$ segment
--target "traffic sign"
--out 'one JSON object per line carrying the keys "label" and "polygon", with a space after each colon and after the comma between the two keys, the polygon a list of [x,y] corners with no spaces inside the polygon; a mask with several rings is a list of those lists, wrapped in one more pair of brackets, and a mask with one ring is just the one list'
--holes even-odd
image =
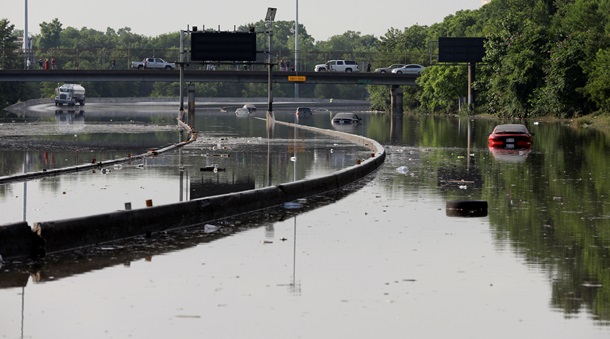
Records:
{"label": "traffic sign", "polygon": [[306,76],[288,76],[288,81],[293,82],[305,82],[306,80]]}

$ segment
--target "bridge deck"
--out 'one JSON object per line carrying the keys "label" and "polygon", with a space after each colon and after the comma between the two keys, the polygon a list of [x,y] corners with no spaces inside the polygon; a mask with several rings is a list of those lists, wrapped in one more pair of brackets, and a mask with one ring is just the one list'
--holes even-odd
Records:
{"label": "bridge deck", "polygon": [[[132,82],[180,82],[180,73],[177,69],[172,71],[164,70],[0,70],[0,82],[73,82],[77,83],[86,81],[93,82],[123,81]],[[418,75],[406,75],[356,72],[352,73],[324,72],[297,72],[280,71],[271,73],[272,83],[336,84],[367,85],[392,85],[417,86],[415,81]],[[184,82],[221,82],[268,83],[268,71],[222,71],[200,70],[184,70]],[[292,81],[297,74],[300,78],[304,77],[305,81]]]}

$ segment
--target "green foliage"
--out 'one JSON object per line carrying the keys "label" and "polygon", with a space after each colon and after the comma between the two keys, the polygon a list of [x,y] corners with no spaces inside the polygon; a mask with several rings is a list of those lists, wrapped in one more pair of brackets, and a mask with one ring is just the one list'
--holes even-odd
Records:
{"label": "green foliage", "polygon": [[40,25],[40,34],[39,38],[35,40],[36,42],[36,47],[45,49],[50,48],[56,48],[61,46],[60,36],[62,31],[62,25],[56,17],[51,23],[43,22]]}
{"label": "green foliage", "polygon": [[5,69],[18,68],[18,66],[23,64],[18,62],[19,55],[17,52],[20,46],[17,41],[17,37],[14,33],[14,25],[10,24],[7,19],[0,19],[0,69]]}
{"label": "green foliage", "polygon": [[434,41],[438,39],[438,37],[476,37],[480,36],[484,27],[484,21],[480,19],[481,16],[479,11],[463,10],[455,13],[455,15],[448,15],[441,23],[437,23],[431,26],[431,34],[428,36]]}
{"label": "green foliage", "polygon": [[449,113],[456,112],[459,108],[459,97],[466,97],[468,93],[467,74],[467,66],[434,66],[426,68],[423,72],[421,76],[417,81],[422,89],[419,95],[419,99],[422,109],[434,113]]}
{"label": "green foliage", "polygon": [[[0,69],[7,69],[22,68],[24,65],[24,55],[18,52],[20,47],[14,29],[14,25],[10,24],[7,19],[0,19]],[[0,107],[5,107],[21,100],[27,99],[30,86],[28,84],[20,83],[0,83]]]}
{"label": "green foliage", "polygon": [[610,112],[610,66],[610,49],[598,51],[595,59],[591,64],[589,68],[589,80],[585,87],[584,93],[591,98],[592,101],[595,102],[600,109],[606,112]]}
{"label": "green foliage", "polygon": [[373,68],[386,67],[391,64],[397,63],[410,64],[408,63],[427,64],[430,58],[429,47],[427,41],[427,35],[430,29],[426,26],[415,25],[405,29],[402,32],[393,28],[388,31],[384,36],[380,37],[378,42],[374,61],[372,64]]}
{"label": "green foliage", "polygon": [[387,86],[369,86],[368,88],[369,96],[369,100],[371,104],[371,109],[378,111],[389,111],[391,105],[390,90]]}
{"label": "green foliage", "polygon": [[[479,81],[487,82],[486,98],[491,110],[507,116],[522,118],[531,115],[536,91],[544,85],[544,73],[543,68],[548,49],[549,34],[546,28],[537,24],[533,17],[527,17],[519,12],[516,16],[511,14],[496,22],[497,26],[490,29],[486,44],[486,63]],[[531,12],[534,5],[529,4],[529,9]],[[507,1],[513,3],[519,1]]]}

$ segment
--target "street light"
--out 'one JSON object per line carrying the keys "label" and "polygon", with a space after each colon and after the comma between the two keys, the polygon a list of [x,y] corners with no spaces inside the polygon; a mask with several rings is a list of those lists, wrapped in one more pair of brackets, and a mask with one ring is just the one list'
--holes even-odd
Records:
{"label": "street light", "polygon": [[278,8],[273,8],[269,7],[267,11],[266,18],[265,16],[265,21],[273,22],[274,21],[277,9]]}
{"label": "street light", "polygon": [[272,41],[272,23],[274,20],[277,9],[269,7],[267,11],[265,19],[266,23],[265,22],[266,31],[269,35],[268,63],[268,107],[266,119],[269,126],[274,120],[272,105],[273,101],[272,88],[271,74],[272,68],[272,57],[271,53]]}
{"label": "street light", "polygon": [[29,1],[25,0],[25,16],[24,35],[23,39],[24,45],[24,54],[25,56],[24,63],[27,69],[27,61],[30,56],[29,55],[30,42],[29,38],[28,29],[28,2]]}
{"label": "street light", "polygon": [[[298,13],[299,11],[298,0],[296,0],[296,9],[295,30],[295,55],[294,68],[297,73],[299,69],[298,60],[298,50],[299,52],[298,45],[298,38],[299,28]],[[294,97],[297,98],[299,97],[299,84],[295,82],[294,93]]]}

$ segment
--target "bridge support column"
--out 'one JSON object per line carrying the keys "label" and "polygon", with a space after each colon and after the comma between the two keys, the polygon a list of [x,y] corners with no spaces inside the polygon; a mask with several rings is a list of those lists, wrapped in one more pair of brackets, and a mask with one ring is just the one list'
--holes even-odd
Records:
{"label": "bridge support column", "polygon": [[396,85],[392,85],[391,90],[391,112],[393,116],[398,115],[402,115],[403,113],[403,90],[400,86]]}
{"label": "bridge support column", "polygon": [[392,143],[401,143],[402,141],[403,127],[403,115],[401,114],[392,114],[391,118],[390,129],[390,139]]}
{"label": "bridge support column", "polygon": [[475,104],[475,92],[472,86],[476,79],[476,63],[474,62],[469,62],[468,65],[468,107],[469,109],[473,109]]}
{"label": "bridge support column", "polygon": [[188,124],[192,127],[193,131],[195,128],[195,87],[192,83],[188,85],[188,116],[187,120]]}

